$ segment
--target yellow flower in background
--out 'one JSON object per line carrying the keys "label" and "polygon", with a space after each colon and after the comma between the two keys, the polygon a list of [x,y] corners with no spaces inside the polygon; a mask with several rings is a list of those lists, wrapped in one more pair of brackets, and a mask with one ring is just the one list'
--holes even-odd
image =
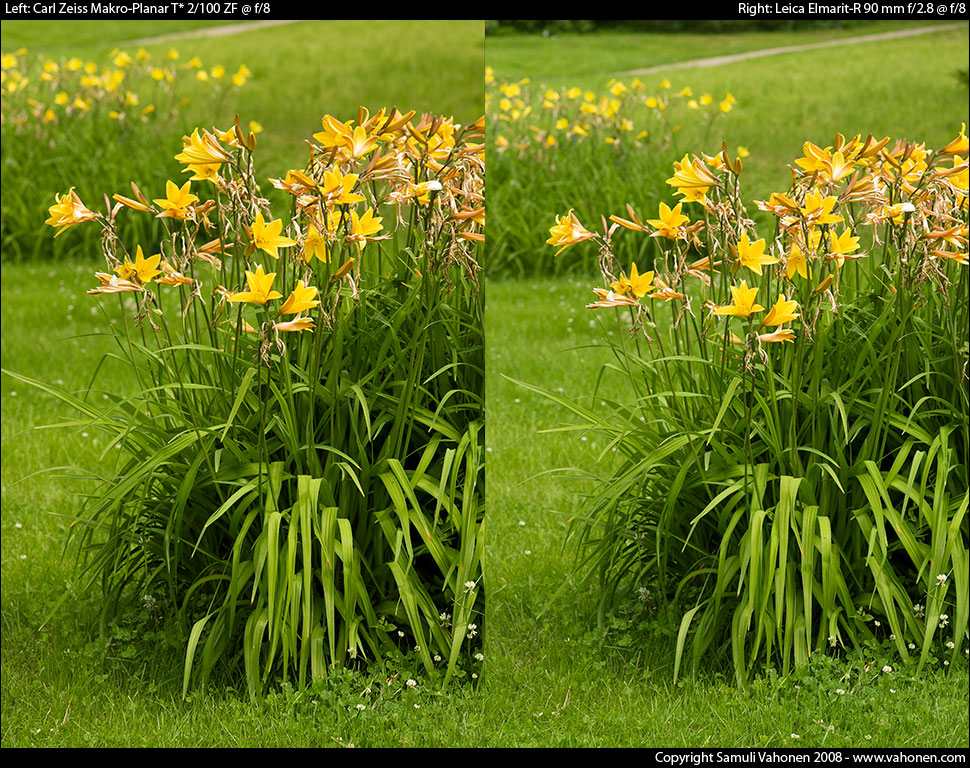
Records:
{"label": "yellow flower in background", "polygon": [[301,332],[305,330],[312,331],[315,327],[313,320],[308,317],[297,317],[289,321],[279,322],[273,325],[274,330],[280,332]]}
{"label": "yellow flower in background", "polygon": [[279,258],[278,248],[296,245],[296,241],[281,235],[283,223],[278,219],[269,223],[265,222],[262,211],[256,213],[256,217],[251,227],[251,239],[254,246],[275,258]]}
{"label": "yellow flower in background", "polygon": [[799,305],[795,300],[788,300],[786,296],[780,295],[776,302],[769,311],[759,327],[763,327],[767,326],[772,327],[784,324],[798,318],[797,310]]}
{"label": "yellow flower in background", "polygon": [[246,271],[246,275],[249,291],[238,292],[229,296],[229,301],[251,303],[262,305],[273,299],[283,298],[281,293],[271,289],[277,273],[264,274],[263,268],[260,264],[255,272]]}
{"label": "yellow flower in background", "polygon": [[796,272],[804,279],[808,279],[809,275],[809,265],[806,256],[797,242],[793,241],[790,248],[786,263],[786,275],[790,281]]}
{"label": "yellow flower in background", "polygon": [[966,134],[966,124],[962,123],[959,135],[940,150],[940,154],[945,155],[960,155],[968,152],[968,148],[970,148],[970,142]]}
{"label": "yellow flower in background", "polygon": [[[197,127],[190,136],[183,136],[183,150],[175,156],[176,160],[198,173],[202,170],[217,172],[223,163],[229,161],[231,157],[214,136],[205,130],[201,133]],[[200,169],[201,166],[213,166],[213,169]]]}
{"label": "yellow flower in background", "polygon": [[764,254],[765,242],[763,238],[751,243],[746,232],[742,234],[737,246],[737,253],[740,264],[750,269],[760,275],[762,274],[762,266],[773,264],[779,261],[779,259]]}
{"label": "yellow flower in background", "polygon": [[381,230],[382,217],[375,216],[373,209],[369,209],[360,217],[356,211],[351,211],[351,217],[350,232],[345,239],[356,244],[359,250],[363,248],[369,240]]}
{"label": "yellow flower in background", "polygon": [[547,244],[560,247],[554,256],[558,256],[563,250],[572,245],[596,237],[593,233],[585,229],[571,209],[567,214],[556,218],[556,224],[550,228],[550,238],[546,240]]}
{"label": "yellow flower in background", "polygon": [[307,287],[301,279],[279,310],[279,314],[298,314],[319,305],[320,302],[316,298],[318,290],[315,286]]}
{"label": "yellow flower in background", "polygon": [[733,303],[725,306],[714,308],[714,314],[723,315],[731,315],[741,317],[747,317],[755,312],[762,311],[764,307],[756,303],[757,288],[748,288],[746,281],[742,281],[741,285],[737,287],[731,285],[730,289],[733,299]]}

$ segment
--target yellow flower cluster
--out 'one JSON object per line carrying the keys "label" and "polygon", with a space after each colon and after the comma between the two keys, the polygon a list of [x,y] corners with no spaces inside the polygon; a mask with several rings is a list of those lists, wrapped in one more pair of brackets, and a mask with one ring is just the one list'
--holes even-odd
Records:
{"label": "yellow flower cluster", "polygon": [[[865,244],[884,243],[878,250],[882,261],[869,272],[891,293],[932,280],[943,292],[955,281],[946,264],[967,266],[968,142],[965,125],[950,143],[934,151],[919,143],[840,136],[827,148],[805,141],[802,156],[792,163],[792,188],[754,204],[774,218],[773,238],[758,237],[739,197],[737,179],[742,171],[741,157],[731,158],[725,146],[717,155],[684,156],[666,182],[681,199],[673,208],[660,202],[658,218],[643,221],[629,205],[626,217],[610,216],[611,228],[601,236],[588,231],[572,212],[556,220],[547,243],[563,249],[586,240],[597,240],[608,288],[594,288],[597,300],[587,306],[647,308],[640,299],[679,300],[688,312],[694,296],[708,309],[708,317],[740,318],[748,329],[746,342],[726,329],[725,339],[736,343],[792,342],[797,336],[790,324],[797,321],[815,322],[824,296],[836,307],[842,270],[847,261],[872,260]],[[641,273],[634,262],[629,273],[614,277],[611,240],[618,228],[640,232],[658,239],[660,254],[651,271]],[[693,222],[683,206],[698,205],[700,215]]]}
{"label": "yellow flower cluster", "polygon": [[[361,108],[356,121],[342,122],[327,114],[322,121],[323,130],[313,135],[308,164],[269,182],[293,196],[295,214],[289,224],[271,216],[252,175],[251,157],[256,144],[255,131],[244,131],[238,120],[226,130],[197,129],[183,138],[181,151],[174,156],[189,176],[182,184],[168,180],[164,197],[150,199],[132,182],[133,197],[114,194],[115,205],[105,214],[90,211],[72,190],[56,198],[47,223],[62,232],[76,224],[97,219],[101,223],[109,271],[96,273],[99,284],[90,294],[133,292],[158,307],[151,283],[185,287],[184,304],[201,295],[202,283],[215,286],[207,297],[219,311],[211,326],[258,333],[312,330],[316,323],[309,313],[322,310],[321,299],[327,297],[332,314],[344,284],[357,296],[363,252],[367,244],[394,236],[395,228],[405,230],[417,259],[424,252],[424,261],[409,265],[411,274],[421,279],[420,267],[433,268],[436,263],[461,264],[477,270],[473,247],[484,240],[484,196],[483,117],[468,127],[448,119],[382,109],[373,115]],[[146,257],[140,244],[133,259],[116,234],[116,216],[125,208],[154,215],[164,223],[167,234],[154,256]],[[255,305],[257,329],[240,313],[233,318],[228,308]],[[262,254],[279,263],[270,271],[258,259]],[[398,227],[387,228],[388,213]],[[415,222],[421,222],[421,233],[414,232]]]}
{"label": "yellow flower cluster", "polygon": [[198,56],[181,64],[179,51],[171,48],[161,61],[142,48],[133,53],[117,49],[111,51],[106,62],[86,60],[76,57],[56,59],[46,58],[30,59],[26,48],[0,55],[0,98],[3,102],[0,117],[3,123],[21,127],[34,123],[43,125],[85,116],[93,112],[103,112],[111,120],[146,122],[162,105],[157,102],[162,97],[176,106],[175,91],[177,82],[188,79],[224,87],[243,87],[252,73],[244,64],[231,74],[222,64],[205,69]]}
{"label": "yellow flower cluster", "polygon": [[612,145],[641,144],[651,136],[666,137],[681,129],[683,121],[706,112],[708,120],[732,110],[737,101],[729,92],[718,102],[710,93],[696,95],[688,85],[675,93],[668,79],[662,81],[652,90],[637,77],[630,81],[610,80],[602,93],[577,87],[531,90],[529,77],[515,82],[497,80],[492,67],[486,67],[486,113],[490,115],[490,139],[501,152],[512,150],[522,154],[539,149],[553,150],[566,142],[593,141]]}

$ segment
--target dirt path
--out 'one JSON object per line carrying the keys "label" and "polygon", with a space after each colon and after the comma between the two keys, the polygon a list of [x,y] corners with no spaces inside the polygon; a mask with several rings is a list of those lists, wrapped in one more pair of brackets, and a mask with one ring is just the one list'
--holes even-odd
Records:
{"label": "dirt path", "polygon": [[648,74],[675,69],[712,67],[744,60],[796,52],[863,43],[932,33],[947,30],[966,28],[966,22],[957,22],[923,27],[890,31],[886,32],[790,46],[761,49],[733,54],[671,63],[645,68],[614,73],[617,76],[627,76]]}
{"label": "dirt path", "polygon": [[221,37],[249,31],[256,29],[294,23],[300,20],[262,20],[221,25],[140,39],[127,41],[117,44],[121,46],[144,45],[171,41],[190,38],[207,37]]}

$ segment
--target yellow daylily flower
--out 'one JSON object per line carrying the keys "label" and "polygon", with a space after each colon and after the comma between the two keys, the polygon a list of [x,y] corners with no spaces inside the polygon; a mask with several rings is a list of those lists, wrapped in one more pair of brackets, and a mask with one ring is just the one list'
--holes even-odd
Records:
{"label": "yellow daylily flower", "polygon": [[317,288],[312,286],[307,287],[301,279],[279,310],[279,314],[298,314],[319,305],[320,301],[315,298],[318,292]]}
{"label": "yellow daylily flower", "polygon": [[301,332],[305,330],[312,331],[315,327],[313,320],[308,317],[297,317],[288,321],[278,322],[273,325],[274,330],[280,332]]}
{"label": "yellow daylily flower", "polygon": [[817,194],[813,192],[809,192],[806,196],[804,206],[800,209],[805,220],[810,225],[815,225],[837,223],[842,221],[844,217],[830,213],[837,201],[834,196],[828,196],[823,198],[821,194]]}
{"label": "yellow daylily flower", "polygon": [[775,342],[794,342],[796,335],[791,329],[779,329],[771,333],[758,335],[758,340],[762,342],[772,343]]}
{"label": "yellow daylily flower", "polygon": [[303,259],[308,264],[314,256],[321,261],[328,263],[330,259],[326,236],[322,235],[316,226],[311,223],[308,227],[303,243]]}
{"label": "yellow daylily flower", "polygon": [[296,245],[296,241],[281,235],[282,225],[280,218],[269,223],[265,222],[262,211],[256,213],[255,219],[251,227],[251,237],[253,245],[257,248],[265,252],[274,258],[279,258],[278,248]]}
{"label": "yellow daylily flower", "polygon": [[45,221],[46,224],[55,227],[59,227],[56,237],[73,225],[100,217],[100,215],[86,208],[72,187],[67,193],[59,196],[55,195],[55,204],[49,208],[50,217]]}
{"label": "yellow daylily flower", "polygon": [[133,264],[128,258],[114,270],[122,280],[137,280],[139,284],[145,285],[162,272],[158,267],[161,260],[161,255],[157,254],[146,259],[143,253],[142,247],[138,245],[136,251],[136,257]]}
{"label": "yellow daylily flower", "polygon": [[650,293],[654,288],[653,282],[654,272],[650,271],[642,275],[639,274],[637,266],[634,262],[631,267],[631,273],[629,278],[622,278],[611,286],[616,293],[622,295],[630,294],[638,299]]}
{"label": "yellow daylily flower", "polygon": [[325,170],[324,175],[324,180],[319,189],[327,199],[328,204],[350,204],[365,201],[364,196],[351,192],[358,181],[358,174],[342,174],[339,169],[335,171]]}
{"label": "yellow daylily flower", "polygon": [[737,254],[740,264],[750,269],[760,275],[762,274],[762,266],[777,263],[779,259],[764,254],[765,242],[763,238],[751,243],[746,232],[742,234],[737,246]]}
{"label": "yellow daylily flower", "polygon": [[746,281],[742,281],[741,285],[737,287],[731,285],[730,289],[733,299],[733,303],[729,305],[718,307],[714,309],[714,314],[723,315],[731,315],[741,317],[747,317],[756,312],[761,311],[765,308],[755,302],[757,294],[757,287],[748,289]]}
{"label": "yellow daylily flower", "polygon": [[184,220],[192,214],[192,206],[199,201],[198,197],[190,191],[191,181],[190,179],[180,188],[173,182],[169,180],[166,185],[166,198],[156,199],[152,201],[164,210],[157,217],[169,217],[179,220]]}
{"label": "yellow daylily flower", "polygon": [[246,278],[250,290],[231,294],[228,300],[232,302],[243,302],[264,305],[270,300],[282,298],[282,294],[272,289],[272,285],[277,273],[265,274],[260,264],[255,272],[246,271]]}
{"label": "yellow daylily flower", "polygon": [[852,230],[846,229],[840,235],[836,235],[834,231],[830,233],[830,250],[827,256],[830,259],[842,264],[845,258],[859,258],[865,254],[857,254],[853,255],[858,248],[858,244],[859,238],[852,236]]}
{"label": "yellow daylily flower", "polygon": [[689,217],[681,213],[683,203],[678,203],[672,210],[665,203],[661,202],[659,206],[659,219],[646,221],[657,230],[651,235],[673,239],[685,239],[686,235],[683,229],[683,225],[689,222]]}
{"label": "yellow daylily flower", "polygon": [[550,228],[550,238],[546,240],[547,244],[560,247],[554,256],[558,256],[563,250],[572,245],[596,237],[593,233],[585,229],[571,209],[567,214],[556,218],[556,224]]}
{"label": "yellow daylily flower", "polygon": [[793,300],[787,300],[786,296],[780,295],[775,303],[767,314],[759,327],[763,327],[767,326],[772,327],[784,324],[798,318],[797,310],[799,304]]}

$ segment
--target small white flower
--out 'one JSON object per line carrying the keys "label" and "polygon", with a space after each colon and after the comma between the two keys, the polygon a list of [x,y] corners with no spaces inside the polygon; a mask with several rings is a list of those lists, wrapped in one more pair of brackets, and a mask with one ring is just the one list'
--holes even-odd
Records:
{"label": "small white flower", "polygon": [[845,690],[840,688],[835,690],[835,693],[839,695],[843,695],[845,692]]}
{"label": "small white flower", "polygon": [[887,665],[883,666],[882,671],[884,674],[888,674],[892,672],[893,671],[891,666]]}
{"label": "small white flower", "polygon": [[937,575],[936,580],[938,586],[944,586],[948,578],[947,574],[942,573]]}
{"label": "small white flower", "polygon": [[417,685],[417,681],[413,679],[408,679],[406,682],[406,686],[410,688],[415,688]]}
{"label": "small white flower", "polygon": [[[479,652],[474,655],[475,660],[480,661],[480,662],[484,660],[484,656],[483,654]],[[952,648],[952,643],[949,643],[950,647]]]}
{"label": "small white flower", "polygon": [[794,739],[798,739],[800,738],[800,734],[795,733],[791,733],[791,738]]}
{"label": "small white flower", "polygon": [[358,703],[355,707],[360,711],[364,711],[367,707],[367,705],[363,703]]}
{"label": "small white flower", "polygon": [[465,581],[464,585],[466,592],[470,594],[474,590],[476,585],[475,581]]}
{"label": "small white flower", "polygon": [[948,641],[946,644],[946,647],[951,650],[955,647],[954,643],[952,641]]}

